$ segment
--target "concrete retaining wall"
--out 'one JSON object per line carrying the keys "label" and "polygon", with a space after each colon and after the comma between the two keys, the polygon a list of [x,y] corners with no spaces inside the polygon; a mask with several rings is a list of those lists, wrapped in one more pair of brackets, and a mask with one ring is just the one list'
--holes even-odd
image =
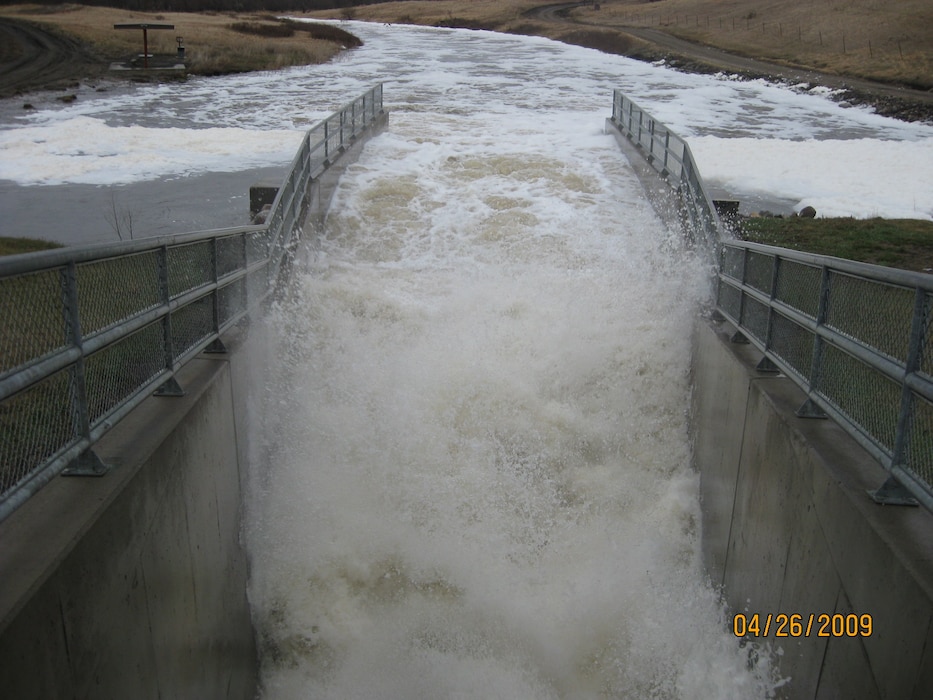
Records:
{"label": "concrete retaining wall", "polygon": [[57,478],[3,523],[0,532],[0,569],[3,573],[0,639],[0,687],[5,698],[253,698],[256,686],[256,652],[246,597],[247,561],[239,543],[240,473],[231,359],[195,359],[178,376],[187,394],[179,398],[151,397],[100,441],[96,452],[115,469],[105,477]]}
{"label": "concrete retaining wall", "polygon": [[766,641],[784,650],[779,660],[781,674],[791,680],[780,692],[787,698],[843,698],[907,700],[933,697],[933,516],[925,509],[874,505],[865,492],[878,487],[887,476],[878,464],[831,421],[798,418],[794,413],[806,397],[786,378],[754,371],[761,354],[750,346],[730,343],[731,327],[700,321],[695,328],[693,432],[696,464],[701,476],[704,557],[711,577],[735,613],[760,614],[762,635],[767,615],[801,613],[804,629],[810,614],[871,614],[871,637],[819,637],[817,619],[809,635],[775,637],[776,617]]}

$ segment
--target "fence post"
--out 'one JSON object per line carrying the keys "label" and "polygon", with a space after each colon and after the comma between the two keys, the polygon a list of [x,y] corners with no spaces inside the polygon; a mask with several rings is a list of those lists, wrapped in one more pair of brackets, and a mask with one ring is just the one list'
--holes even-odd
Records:
{"label": "fence post", "polygon": [[647,158],[649,162],[653,162],[654,158],[653,151],[654,142],[655,126],[655,122],[652,118],[649,122],[649,147],[648,154]]}
{"label": "fence post", "polygon": [[663,163],[663,167],[661,171],[662,176],[666,177],[669,173],[668,164],[669,160],[670,146],[670,132],[666,127],[665,135],[664,158]]}
{"label": "fence post", "polygon": [[[924,290],[917,288],[915,298],[908,353],[905,370],[908,375],[918,371],[922,360],[925,328],[929,312],[927,295]],[[894,447],[892,457],[892,465],[906,465],[907,457],[908,440],[913,418],[913,395],[906,381],[902,388],[902,394],[901,407],[896,430]]]}
{"label": "fence post", "polygon": [[[168,372],[174,372],[174,356],[173,337],[171,313],[166,313],[162,319],[163,341],[163,365]],[[159,249],[158,257],[159,265],[159,284],[160,302],[168,308],[170,300],[170,292],[168,280],[168,245],[162,245]],[[185,393],[172,374],[158,389],[154,395],[183,397]],[[212,266],[213,278],[216,279],[216,241],[213,241],[212,250]]]}
{"label": "fence post", "polygon": [[329,118],[324,121],[324,161],[325,165],[329,163]]}
{"label": "fence post", "polygon": [[[87,391],[83,343],[83,333],[81,329],[77,288],[77,268],[75,262],[71,261],[62,270],[62,295],[67,340],[82,352],[68,373],[72,391],[72,412],[76,435],[90,443],[90,420]],[[103,463],[91,448],[82,451],[80,455],[69,463],[61,474],[68,476],[100,476],[109,471],[109,467]]]}
{"label": "fence post", "polygon": [[[822,371],[823,352],[824,342],[818,332],[815,332],[813,341],[810,371],[807,386],[808,397],[796,412],[797,416],[803,418],[816,418],[823,419],[827,417],[825,413],[812,399],[809,395],[817,391],[819,387]],[[829,269],[824,265],[821,270],[820,294],[817,307],[816,322],[817,329],[825,324],[831,290]]]}

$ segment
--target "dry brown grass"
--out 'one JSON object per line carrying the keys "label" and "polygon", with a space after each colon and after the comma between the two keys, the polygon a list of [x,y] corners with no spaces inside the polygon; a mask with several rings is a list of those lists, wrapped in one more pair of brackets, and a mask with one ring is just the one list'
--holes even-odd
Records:
{"label": "dry brown grass", "polygon": [[436,26],[458,19],[467,20],[475,24],[500,31],[507,31],[512,24],[523,23],[522,12],[529,9],[545,4],[545,0],[402,0],[402,1],[307,13],[311,17],[350,18],[385,23],[409,23]]}
{"label": "dry brown grass", "polygon": [[[907,83],[926,89],[933,86],[933,3],[928,0],[770,0],[660,0],[656,2],[604,2],[599,13],[611,23],[658,27],[678,36],[742,54],[840,74]],[[594,15],[593,11],[576,10],[572,16]]]}
{"label": "dry brown grass", "polygon": [[111,8],[74,5],[47,6],[15,5],[0,8],[0,14],[56,28],[74,36],[89,44],[102,59],[113,60],[140,53],[142,48],[142,32],[134,30],[115,30],[112,25],[120,23],[151,23],[174,24],[175,30],[148,31],[150,53],[175,55],[177,47],[176,36],[183,36],[189,73],[208,75],[253,70],[269,70],[295,65],[326,62],[342,49],[338,43],[313,38],[302,32],[285,37],[270,37],[244,34],[233,30],[230,26],[238,22],[272,26],[277,22],[272,16],[246,13],[142,13]]}

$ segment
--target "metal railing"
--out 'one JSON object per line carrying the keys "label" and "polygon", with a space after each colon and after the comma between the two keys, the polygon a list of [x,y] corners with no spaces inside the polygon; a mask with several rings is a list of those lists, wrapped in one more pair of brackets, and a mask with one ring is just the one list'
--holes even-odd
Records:
{"label": "metal railing", "polygon": [[749,341],[765,355],[758,369],[783,372],[805,392],[807,398],[797,412],[802,418],[831,417],[887,470],[888,478],[871,496],[877,501],[887,503],[920,503],[933,511],[933,335],[930,322],[933,305],[933,276],[726,238],[686,143],[616,90],[612,121],[639,147],[656,170],[681,192],[682,206],[695,209],[686,219],[716,246],[718,267],[716,283],[717,312],[737,327],[736,341]]}
{"label": "metal railing", "polygon": [[202,351],[224,351],[220,336],[272,296],[297,242],[309,202],[310,184],[359,136],[383,115],[382,85],[377,85],[308,131],[273,202],[265,224],[149,238],[122,243],[64,248],[0,259],[0,520],[4,519],[57,474],[101,474],[107,469],[91,450],[102,435],[152,393],[168,395],[181,393],[175,376],[179,369]]}
{"label": "metal railing", "polygon": [[613,92],[612,123],[639,148],[647,161],[658,173],[680,195],[680,213],[689,232],[712,250],[721,238],[721,223],[712,201],[705,188],[687,142],[642,109],[619,90]]}

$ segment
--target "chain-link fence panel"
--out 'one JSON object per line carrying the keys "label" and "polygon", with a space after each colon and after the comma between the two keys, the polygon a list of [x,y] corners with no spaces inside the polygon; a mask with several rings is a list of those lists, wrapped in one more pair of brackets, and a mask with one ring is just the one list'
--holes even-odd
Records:
{"label": "chain-link fence panel", "polygon": [[165,369],[166,361],[163,339],[162,322],[155,322],[87,357],[84,364],[88,411],[88,419],[91,426],[96,425],[114,409],[133,395],[141,388],[146,386]]}
{"label": "chain-link fence panel", "polygon": [[923,483],[929,484],[933,483],[933,403],[912,392],[910,397],[912,405],[911,422],[904,463],[906,468],[919,480]]}
{"label": "chain-link fence panel", "polygon": [[55,373],[44,380],[0,403],[0,488],[4,494],[11,490],[31,473],[36,467],[77,441],[79,434],[79,421],[75,406],[74,383],[74,368],[66,368]]}
{"label": "chain-link fence panel", "polygon": [[186,355],[195,347],[209,338],[214,331],[213,294],[200,298],[173,312],[170,316],[173,354],[178,357]]}
{"label": "chain-link fence panel", "polygon": [[830,275],[830,295],[825,324],[842,334],[874,349],[905,365],[908,359],[915,294],[913,290],[835,272]]}
{"label": "chain-link fence panel", "polygon": [[745,280],[748,285],[766,295],[770,296],[772,291],[772,281],[774,266],[774,256],[749,251],[746,255],[745,270]]}
{"label": "chain-link fence panel", "polygon": [[822,285],[822,268],[786,259],[781,259],[778,271],[775,298],[779,301],[807,316],[812,319],[817,319]]}
{"label": "chain-link fence panel", "polygon": [[805,381],[810,382],[815,342],[815,336],[812,332],[779,313],[775,313],[772,317],[771,340],[771,348],[775,355],[782,360]]}
{"label": "chain-link fence panel", "polygon": [[220,329],[224,328],[234,319],[247,310],[246,278],[240,278],[222,287],[217,290],[217,322]]}
{"label": "chain-link fence panel", "polygon": [[768,339],[769,313],[769,307],[751,296],[745,293],[743,300],[741,320],[741,324],[746,333],[763,344],[767,343]]}
{"label": "chain-link fence panel", "polygon": [[213,243],[209,240],[187,244],[173,246],[167,249],[167,273],[169,297],[174,299],[188,292],[201,288],[213,281],[214,260],[213,255]]}
{"label": "chain-link fence panel", "polygon": [[241,235],[216,238],[216,243],[217,257],[216,270],[217,278],[220,279],[238,270],[244,269],[246,265],[246,259],[245,238]]}
{"label": "chain-link fence panel", "polygon": [[889,453],[893,455],[898,419],[900,414],[902,391],[899,385],[862,362],[828,343],[824,349],[818,390],[821,395]]}
{"label": "chain-link fence panel", "polygon": [[[87,336],[112,327],[145,311],[159,305],[161,298],[159,280],[159,266],[158,251],[147,252],[80,264],[76,266],[76,284],[81,332]],[[114,294],[114,280],[120,280],[119,290]]]}
{"label": "chain-link fence panel", "polygon": [[66,344],[66,326],[62,305],[62,273],[58,267],[33,273],[0,278],[0,328],[4,329],[0,335],[0,377],[8,372],[63,348]]}

